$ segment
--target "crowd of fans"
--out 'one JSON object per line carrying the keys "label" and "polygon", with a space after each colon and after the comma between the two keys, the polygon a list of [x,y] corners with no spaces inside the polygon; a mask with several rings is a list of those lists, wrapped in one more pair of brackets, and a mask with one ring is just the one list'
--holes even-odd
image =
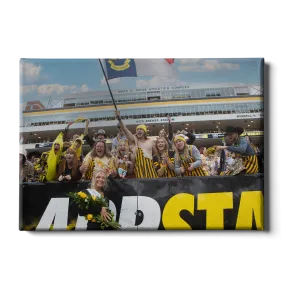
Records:
{"label": "crowd of fans", "polygon": [[[112,150],[108,149],[106,142],[106,132],[101,129],[91,137],[88,133],[89,120],[82,118],[68,124],[64,131],[59,133],[52,146],[50,151],[42,153],[40,157],[36,159],[36,155],[32,155],[27,158],[24,154],[20,153],[20,182],[72,181],[91,180],[95,172],[102,171],[108,176],[118,179],[174,177],[191,176],[236,175],[252,174],[263,171],[263,151],[252,144],[249,136],[241,136],[244,130],[238,127],[227,127],[224,134],[223,145],[208,148],[202,147],[198,149],[195,145],[195,134],[182,130],[173,135],[170,116],[167,131],[162,128],[155,142],[147,137],[147,129],[145,125],[137,125],[135,134],[131,133],[120,116],[120,112],[116,110],[115,115],[118,120],[118,135],[113,139]],[[82,134],[74,135],[72,139],[68,141],[68,133],[70,124],[85,120],[85,128]],[[84,141],[90,145],[91,151],[84,157],[82,147]]]}

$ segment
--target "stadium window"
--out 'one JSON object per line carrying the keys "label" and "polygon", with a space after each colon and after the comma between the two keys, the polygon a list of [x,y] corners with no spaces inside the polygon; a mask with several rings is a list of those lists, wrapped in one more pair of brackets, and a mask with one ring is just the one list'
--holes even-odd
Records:
{"label": "stadium window", "polygon": [[70,107],[75,106],[76,100],[75,98],[71,98],[69,99],[65,99],[64,102],[63,107]]}
{"label": "stadium window", "polygon": [[237,96],[245,96],[249,95],[249,92],[248,87],[239,87],[235,88],[235,90],[237,92],[235,92]]}
{"label": "stadium window", "polygon": [[213,107],[210,105],[211,106],[207,105],[208,114],[213,114],[213,109],[212,111]]}

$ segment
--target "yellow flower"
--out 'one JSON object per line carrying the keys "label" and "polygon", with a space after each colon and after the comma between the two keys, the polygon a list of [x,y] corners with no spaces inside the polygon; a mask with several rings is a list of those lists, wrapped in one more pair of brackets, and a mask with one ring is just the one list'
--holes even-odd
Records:
{"label": "yellow flower", "polygon": [[74,220],[72,220],[69,225],[68,225],[66,229],[69,230],[73,230],[71,229],[75,228],[76,224],[76,221]]}
{"label": "yellow flower", "polygon": [[85,199],[87,196],[84,192],[81,191],[77,193],[81,198]]}
{"label": "yellow flower", "polygon": [[96,196],[92,196],[92,199],[95,201],[96,200]]}
{"label": "yellow flower", "polygon": [[35,219],[34,219],[30,225],[25,225],[23,228],[23,230],[29,231],[28,230],[30,231],[35,230],[39,222],[39,220]]}
{"label": "yellow flower", "polygon": [[94,219],[91,220],[92,222],[96,222],[96,220]]}
{"label": "yellow flower", "polygon": [[92,220],[93,216],[92,214],[88,214],[87,217],[88,222],[89,221]]}

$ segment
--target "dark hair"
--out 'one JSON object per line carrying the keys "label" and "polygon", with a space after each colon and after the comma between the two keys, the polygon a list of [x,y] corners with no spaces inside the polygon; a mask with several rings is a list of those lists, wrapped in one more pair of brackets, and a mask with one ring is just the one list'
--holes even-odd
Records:
{"label": "dark hair", "polygon": [[93,148],[91,152],[91,155],[93,158],[98,156],[96,152],[96,145],[99,143],[103,143],[104,145],[104,155],[109,158],[113,157],[112,156],[112,155],[109,150],[105,141],[103,140],[96,140],[94,144]]}
{"label": "dark hair", "polygon": [[26,156],[24,154],[20,153],[20,154],[22,157],[22,165],[23,167],[26,161]]}
{"label": "dark hair", "polygon": [[41,157],[41,153],[37,151],[33,151],[35,152],[31,152],[27,154],[27,159],[29,160],[33,157],[31,156],[35,156],[35,158],[40,158]]}
{"label": "dark hair", "polygon": [[185,142],[189,145],[192,145],[194,142],[196,138],[197,137],[193,134],[189,132],[189,133],[186,134],[189,139]]}
{"label": "dark hair", "polygon": [[241,135],[243,133],[244,129],[240,127],[227,126],[225,132],[226,133],[223,135],[227,135],[229,133],[238,133],[238,135]]}

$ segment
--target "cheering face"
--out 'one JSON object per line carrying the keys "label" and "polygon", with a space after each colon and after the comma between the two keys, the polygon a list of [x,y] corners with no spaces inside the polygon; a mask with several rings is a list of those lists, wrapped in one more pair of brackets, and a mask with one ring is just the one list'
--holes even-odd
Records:
{"label": "cheering face", "polygon": [[144,138],[145,137],[145,133],[143,129],[139,128],[136,130],[136,134],[138,138]]}
{"label": "cheering face", "polygon": [[175,141],[175,145],[178,150],[183,150],[185,145],[185,142],[183,141],[178,139],[178,140]]}
{"label": "cheering face", "polygon": [[98,157],[102,157],[104,156],[105,148],[104,143],[102,142],[98,142],[95,147],[96,152],[98,156]]}
{"label": "cheering face", "polygon": [[163,130],[162,129],[159,133],[159,137],[166,137],[166,132]]}
{"label": "cheering face", "polygon": [[54,150],[57,151],[60,149],[60,145],[57,143],[55,143],[54,146]]}
{"label": "cheering face", "polygon": [[101,134],[100,133],[97,137],[98,140],[104,140],[105,138],[105,136]]}
{"label": "cheering face", "polygon": [[157,147],[159,151],[161,151],[165,149],[165,143],[163,139],[158,139],[157,143]]}
{"label": "cheering face", "polygon": [[205,147],[203,150],[203,155],[206,156],[207,156],[207,149]]}
{"label": "cheering face", "polygon": [[96,177],[95,180],[95,188],[102,188],[104,186],[105,182],[106,179],[104,174],[103,172],[99,172]]}
{"label": "cheering face", "polygon": [[80,148],[81,144],[80,142],[76,142],[75,145],[75,149],[76,149]]}
{"label": "cheering face", "polygon": [[68,151],[67,151],[65,156],[67,161],[68,162],[72,162],[74,158],[74,154]]}
{"label": "cheering face", "polygon": [[227,145],[231,145],[235,142],[238,137],[238,133],[229,133],[225,136],[225,140]]}
{"label": "cheering face", "polygon": [[119,147],[117,148],[121,151],[125,151],[126,150],[126,146],[125,143],[120,143]]}

